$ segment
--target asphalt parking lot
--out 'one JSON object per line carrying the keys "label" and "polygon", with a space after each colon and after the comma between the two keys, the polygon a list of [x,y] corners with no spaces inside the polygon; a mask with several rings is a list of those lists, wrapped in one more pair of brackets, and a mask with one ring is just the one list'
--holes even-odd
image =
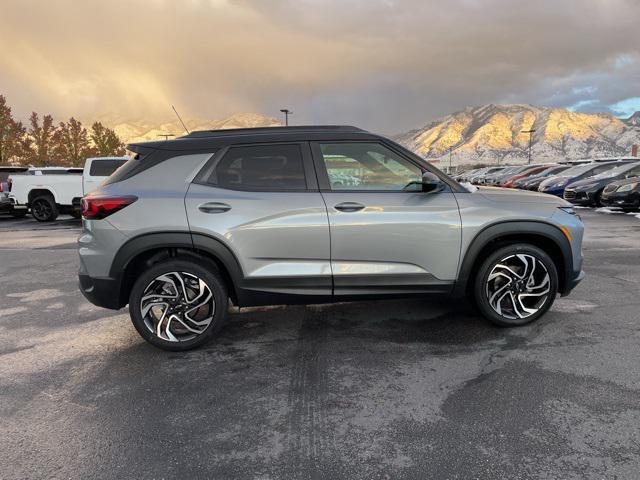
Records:
{"label": "asphalt parking lot", "polygon": [[76,286],[78,221],[62,218],[52,226],[0,216],[0,478],[382,478],[527,478],[562,479],[639,478],[640,461],[640,219],[630,215],[610,215],[580,209],[587,228],[584,246],[586,278],[570,297],[559,299],[550,313],[534,325],[513,329],[494,328],[464,305],[445,298],[257,309],[235,312],[215,343],[189,353],[169,353],[152,348],[137,335],[125,311],[101,310],[85,301]]}

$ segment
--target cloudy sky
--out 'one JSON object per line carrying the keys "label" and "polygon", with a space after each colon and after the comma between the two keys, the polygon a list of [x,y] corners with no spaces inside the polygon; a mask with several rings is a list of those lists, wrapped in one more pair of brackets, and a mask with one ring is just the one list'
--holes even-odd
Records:
{"label": "cloudy sky", "polygon": [[422,125],[466,106],[490,103],[523,103],[567,107],[582,111],[601,111],[623,116],[640,109],[640,0],[631,0],[305,0],[39,0],[0,0],[0,89],[21,119],[34,110],[51,113],[59,119],[73,115],[88,119],[109,115],[121,119],[171,120],[171,103],[187,116],[217,119],[238,112],[259,112],[277,117],[282,106],[294,110],[294,123],[351,123],[386,133],[394,133]]}

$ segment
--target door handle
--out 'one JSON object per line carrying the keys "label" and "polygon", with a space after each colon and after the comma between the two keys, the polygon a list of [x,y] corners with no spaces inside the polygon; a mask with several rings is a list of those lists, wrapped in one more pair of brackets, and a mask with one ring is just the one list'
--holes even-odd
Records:
{"label": "door handle", "polygon": [[334,206],[335,209],[344,212],[356,212],[361,210],[365,208],[365,206],[359,203],[353,202],[343,202]]}
{"label": "door handle", "polygon": [[219,202],[210,202],[199,205],[198,208],[203,213],[215,214],[216,213],[223,213],[229,211],[231,208],[231,206],[227,204]]}

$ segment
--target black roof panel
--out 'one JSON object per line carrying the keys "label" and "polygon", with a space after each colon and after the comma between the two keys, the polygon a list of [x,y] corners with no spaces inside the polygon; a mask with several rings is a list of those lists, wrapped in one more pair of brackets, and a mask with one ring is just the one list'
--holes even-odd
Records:
{"label": "black roof panel", "polygon": [[277,141],[305,141],[334,139],[339,140],[361,139],[368,138],[372,139],[379,137],[357,127],[340,125],[325,125],[321,126],[266,127],[201,131],[195,131],[184,136],[169,140],[160,140],[128,144],[127,148],[140,153],[149,152],[154,149],[178,151],[210,149],[236,143],[253,143]]}
{"label": "black roof panel", "polygon": [[322,125],[318,126],[308,125],[306,126],[282,126],[262,127],[214,130],[208,130],[194,131],[180,138],[191,138],[214,137],[236,135],[250,135],[264,133],[290,133],[313,132],[326,132],[330,131],[341,132],[366,132],[356,126],[340,125]]}

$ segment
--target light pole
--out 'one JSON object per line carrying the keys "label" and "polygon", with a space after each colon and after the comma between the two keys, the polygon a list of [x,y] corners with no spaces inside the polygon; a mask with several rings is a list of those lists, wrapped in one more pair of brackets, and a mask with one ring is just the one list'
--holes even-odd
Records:
{"label": "light pole", "polygon": [[532,128],[530,129],[521,131],[521,133],[528,133],[529,135],[529,139],[528,158],[528,164],[531,164],[532,143],[532,135],[536,130]]}
{"label": "light pole", "polygon": [[284,113],[285,117],[285,126],[288,126],[288,116],[293,114],[293,112],[288,109],[284,108],[286,109],[281,109],[280,112]]}

